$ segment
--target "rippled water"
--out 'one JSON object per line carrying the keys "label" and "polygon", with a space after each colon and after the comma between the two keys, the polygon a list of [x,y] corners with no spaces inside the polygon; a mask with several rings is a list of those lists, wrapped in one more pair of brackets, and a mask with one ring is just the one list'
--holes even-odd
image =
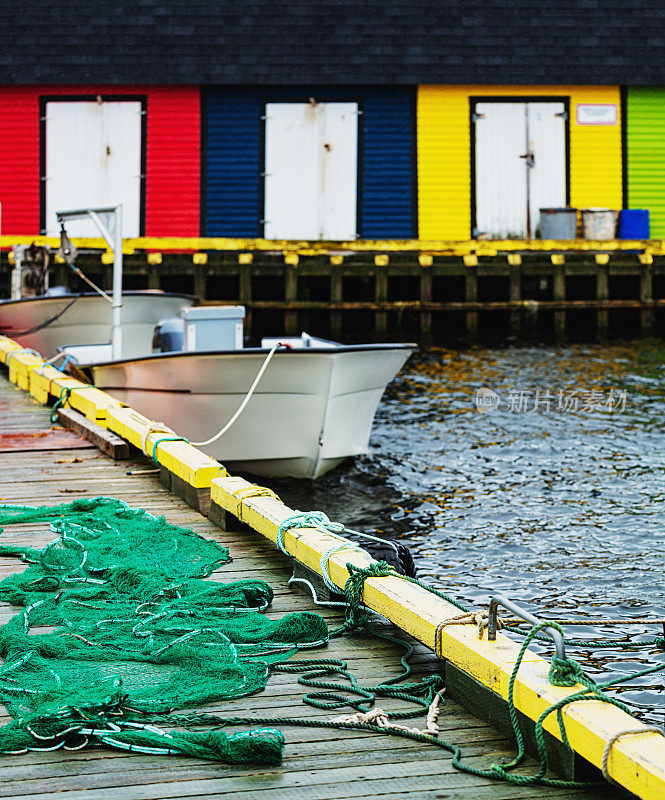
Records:
{"label": "rippled water", "polygon": [[[437,349],[415,355],[383,398],[375,423],[369,455],[341,467],[315,484],[277,486],[284,498],[299,508],[319,508],[351,526],[402,538],[410,545],[423,578],[474,607],[486,607],[491,593],[499,589],[534,611],[561,617],[618,618],[626,620],[626,627],[567,628],[567,636],[581,638],[606,637],[620,642],[638,634],[644,639],[663,634],[662,627],[629,624],[633,617],[665,617],[664,563],[665,529],[665,348],[662,343],[644,341],[618,345],[453,351]],[[601,651],[577,649],[572,653],[598,681],[665,661],[665,652],[650,646],[632,652],[615,647]],[[662,723],[665,718],[664,671],[622,687],[618,695],[647,719]],[[474,398],[480,388],[493,390],[500,396],[500,408],[480,414]],[[533,409],[537,390],[540,408]]]}

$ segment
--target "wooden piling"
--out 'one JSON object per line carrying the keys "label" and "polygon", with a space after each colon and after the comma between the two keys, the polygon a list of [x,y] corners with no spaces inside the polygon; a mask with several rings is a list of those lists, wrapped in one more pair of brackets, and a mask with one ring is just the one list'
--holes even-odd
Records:
{"label": "wooden piling", "polygon": [[[566,297],[565,274],[565,265],[553,265],[553,295],[554,301],[564,302]],[[560,340],[565,338],[566,330],[566,313],[562,310],[558,310],[554,312],[554,332],[555,338]]]}
{"label": "wooden piling", "polygon": [[[336,304],[342,303],[343,299],[343,276],[341,264],[331,264],[330,287],[330,297],[331,303]],[[332,310],[330,316],[330,323],[331,337],[339,340],[342,336],[342,312],[338,310]]]}
{"label": "wooden piling", "polygon": [[[465,298],[467,302],[473,303],[477,302],[478,271],[477,262],[475,264],[467,265],[465,275]],[[476,338],[478,331],[478,315],[477,311],[468,311],[466,314],[466,330],[468,337],[472,339]]]}
{"label": "wooden piling", "polygon": [[[597,266],[598,272],[596,278],[596,297],[598,301],[605,301],[609,299],[609,272],[607,264],[602,263]],[[609,327],[609,310],[601,308],[596,312],[597,318],[597,327],[598,337],[602,340],[607,338]]]}
{"label": "wooden piling", "polygon": [[[423,267],[420,274],[420,303],[426,306],[432,302],[432,285],[433,285],[431,268]],[[420,338],[422,343],[426,345],[430,344],[432,339],[432,312],[427,310],[422,310],[420,314]]]}
{"label": "wooden piling", "polygon": [[647,334],[653,331],[655,323],[655,314],[653,306],[653,264],[651,260],[646,259],[640,265],[640,301],[646,305],[641,309],[640,320],[640,325],[642,333]]}
{"label": "wooden piling", "polygon": [[[285,301],[287,305],[297,300],[298,279],[297,276],[297,267],[292,264],[286,264],[284,271],[284,289]],[[298,323],[297,312],[292,310],[286,310],[284,317],[284,331],[287,336],[295,336],[298,332]]]}
{"label": "wooden piling", "polygon": [[[374,272],[375,287],[374,298],[376,304],[383,304],[387,303],[388,297],[388,273],[385,266],[375,263]],[[380,310],[375,311],[375,337],[378,341],[385,340],[387,333],[387,326],[388,316],[386,311]]]}
{"label": "wooden piling", "polygon": [[[509,269],[509,294],[511,302],[519,303],[521,299],[521,265],[510,264]],[[522,315],[519,310],[513,310],[510,315],[510,330],[513,337],[519,337],[521,333],[521,321]]]}

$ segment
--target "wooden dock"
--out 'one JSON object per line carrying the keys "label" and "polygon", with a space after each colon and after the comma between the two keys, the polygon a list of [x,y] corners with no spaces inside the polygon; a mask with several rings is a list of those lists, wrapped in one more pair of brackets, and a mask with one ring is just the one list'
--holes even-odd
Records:
{"label": "wooden dock", "polygon": [[[291,336],[305,329],[312,334],[345,341],[350,330],[356,342],[358,337],[379,341],[406,339],[435,344],[489,339],[526,338],[553,339],[606,337],[619,329],[621,335],[660,334],[665,330],[665,241],[498,241],[436,242],[403,240],[336,242],[282,242],[259,239],[173,238],[146,238],[124,241],[125,255],[123,265],[125,288],[190,292],[206,303],[239,303],[247,308],[246,332],[260,338],[282,331]],[[101,285],[111,284],[112,258],[99,239],[75,240],[81,252],[76,265]],[[69,284],[73,292],[87,289],[56,256],[51,268],[51,284]],[[60,241],[52,237],[3,237],[4,245],[36,242],[57,250]],[[0,257],[0,286],[9,291],[11,264],[7,250]]]}
{"label": "wooden dock", "polygon": [[[54,752],[1,757],[0,797],[75,800],[108,800],[236,797],[240,800],[287,800],[325,800],[379,797],[383,800],[411,797],[427,800],[510,800],[543,798],[617,800],[628,795],[608,785],[597,791],[562,790],[493,783],[454,770],[449,753],[402,739],[356,732],[284,727],[287,744],[282,767],[238,768],[185,757],[135,755],[102,747],[72,753]],[[278,616],[293,610],[316,610],[332,623],[340,620],[337,612],[315,606],[309,599],[289,592],[290,562],[256,532],[223,532],[161,485],[156,474],[129,476],[126,470],[152,467],[144,457],[116,463],[83,440],[72,441],[69,433],[50,433],[49,410],[7,381],[5,369],[0,370],[0,443],[5,436],[6,450],[0,450],[0,502],[51,506],[81,497],[104,495],[116,497],[227,545],[234,560],[214,574],[222,581],[258,577],[273,585],[276,597],[270,614]],[[441,737],[459,744],[470,764],[480,767],[512,758],[513,744],[450,700],[445,701],[440,718]],[[274,675],[263,693],[213,707],[223,713],[264,716],[328,718],[328,714],[302,704],[303,689],[292,675]],[[398,674],[399,648],[355,635],[336,640],[326,648],[306,655],[346,660],[362,684]],[[44,546],[53,536],[43,524],[12,526],[2,536],[4,542]],[[415,676],[434,672],[440,664],[430,650],[415,641]],[[22,569],[17,559],[1,558],[0,573],[2,577]],[[0,605],[0,622],[4,623],[17,609]],[[391,710],[400,706],[390,700],[382,705]]]}

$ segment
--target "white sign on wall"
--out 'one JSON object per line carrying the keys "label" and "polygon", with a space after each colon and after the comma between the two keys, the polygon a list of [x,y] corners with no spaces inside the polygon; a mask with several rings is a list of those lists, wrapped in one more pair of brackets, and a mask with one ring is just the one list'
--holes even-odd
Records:
{"label": "white sign on wall", "polygon": [[576,120],[578,125],[617,125],[618,119],[618,112],[616,104],[600,104],[591,103],[587,104],[577,104]]}

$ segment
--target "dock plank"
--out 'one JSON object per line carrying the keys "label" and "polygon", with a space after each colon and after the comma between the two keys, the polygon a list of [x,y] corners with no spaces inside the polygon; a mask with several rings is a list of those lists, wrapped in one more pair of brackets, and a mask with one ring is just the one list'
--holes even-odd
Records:
{"label": "dock plank", "polygon": [[[165,800],[169,798],[238,798],[242,800],[332,800],[336,798],[424,798],[428,800],[532,800],[542,798],[617,800],[626,795],[608,786],[592,792],[516,786],[491,782],[453,770],[449,753],[414,742],[367,733],[284,726],[287,743],[282,767],[234,767],[192,758],[143,756],[99,747],[67,754],[61,751],[0,757],[0,797],[69,800]],[[141,456],[119,464],[100,453],[83,448],[78,450],[0,453],[0,495],[2,501],[34,505],[52,505],[87,496],[112,495],[229,546],[233,561],[213,574],[222,581],[254,576],[267,580],[276,591],[269,617],[297,610],[319,611],[332,625],[339,623],[339,611],[315,606],[309,598],[291,593],[286,586],[291,573],[289,561],[255,532],[223,532],[163,487],[155,475],[129,476],[126,471],[151,464]],[[445,700],[440,719],[441,735],[462,747],[469,763],[479,767],[513,756],[513,746],[487,724],[475,718],[451,700]],[[207,710],[246,715],[327,719],[330,713],[308,707],[301,702],[303,691],[295,676],[279,674],[270,680],[264,692],[254,696],[208,706]],[[399,647],[358,635],[336,639],[323,651],[314,651],[309,656],[344,659],[366,685],[399,673]],[[0,371],[0,432],[48,429],[48,410],[8,383]],[[52,538],[52,532],[42,524],[23,524],[9,527],[3,534],[3,541],[44,547]],[[415,642],[414,675],[425,675],[437,669],[437,660],[427,648]],[[0,579],[26,567],[8,558],[0,558]],[[17,609],[0,604],[0,623],[6,622]],[[391,699],[381,704],[390,709],[403,707]],[[9,719],[0,707],[0,724]],[[380,630],[396,630],[383,622]]]}

